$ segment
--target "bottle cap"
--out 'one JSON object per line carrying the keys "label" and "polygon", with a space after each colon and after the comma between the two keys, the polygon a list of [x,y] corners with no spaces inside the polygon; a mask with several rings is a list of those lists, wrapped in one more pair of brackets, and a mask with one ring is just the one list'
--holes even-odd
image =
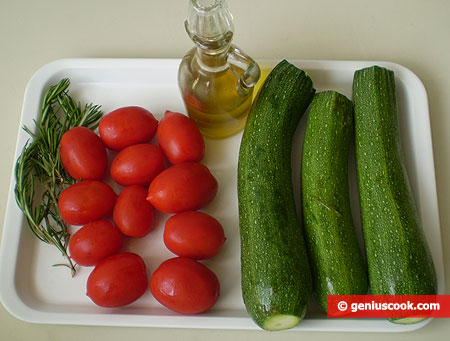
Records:
{"label": "bottle cap", "polygon": [[185,28],[191,38],[197,43],[201,43],[201,45],[214,45],[221,41],[225,40],[224,43],[228,43],[231,39],[234,29],[232,16],[224,0],[190,0],[189,7],[189,14],[188,18],[185,22]]}

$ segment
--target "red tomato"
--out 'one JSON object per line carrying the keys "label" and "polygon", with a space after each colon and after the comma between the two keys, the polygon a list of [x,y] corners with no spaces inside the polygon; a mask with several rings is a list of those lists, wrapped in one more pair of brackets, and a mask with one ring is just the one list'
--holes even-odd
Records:
{"label": "red tomato", "polygon": [[103,307],[120,307],[131,303],[135,301],[143,295],[147,289],[148,281],[145,264],[142,258],[138,254],[128,253],[119,253],[108,257],[99,262],[89,276],[87,282],[87,296],[91,298],[94,303]]}
{"label": "red tomato", "polygon": [[107,167],[107,155],[105,147],[100,139],[93,131],[86,127],[75,127],[66,132],[61,139],[60,144],[60,156],[63,166],[72,177],[78,180],[99,180],[103,178]]}
{"label": "red tomato", "polygon": [[222,225],[213,217],[204,213],[196,211],[186,211],[174,215],[167,220],[164,231],[164,242],[168,249],[177,255],[198,260],[211,258],[219,252],[223,245],[226,239],[224,235],[224,231]]}
{"label": "red tomato", "polygon": [[164,157],[162,151],[158,146],[151,144],[137,144],[125,148],[118,153],[112,162],[110,170],[112,178],[120,185],[124,186],[149,184],[164,168]]}
{"label": "red tomato", "polygon": [[89,223],[80,229],[70,238],[69,249],[71,258],[78,264],[84,266],[92,266],[97,264],[101,260],[120,251],[123,242],[123,238],[119,231],[109,221],[103,220],[99,220],[94,222]]}
{"label": "red tomato", "polygon": [[184,211],[195,210],[199,209],[209,203],[215,197],[218,187],[217,181],[206,166],[200,163],[194,162],[188,162],[171,166],[159,174],[150,184],[147,199],[156,209],[166,213],[176,213]]}
{"label": "red tomato", "polygon": [[114,222],[119,229],[124,235],[132,237],[142,237],[149,233],[153,228],[153,222],[154,210],[151,204],[146,199],[147,191],[145,187],[137,185],[133,185],[125,188],[120,193],[117,199],[113,212],[113,216]]}
{"label": "red tomato", "polygon": [[188,117],[182,114],[173,112],[167,110],[157,129],[157,137],[158,143],[170,163],[175,164],[190,161],[200,161],[203,159],[205,148],[204,140],[202,135],[193,121]]}
{"label": "red tomato", "polygon": [[176,257],[165,261],[160,265],[154,273],[150,281],[150,289],[155,299],[165,306],[179,313],[186,314],[196,314],[204,312],[211,308],[216,302],[220,293],[220,284],[218,279],[214,273],[204,265],[190,258]]}
{"label": "red tomato", "polygon": [[102,218],[108,215],[113,209],[116,199],[116,195],[110,186],[101,181],[93,180],[85,180],[70,186],[61,192],[58,202],[59,210],[62,218],[66,223],[74,225],[83,225]]}
{"label": "red tomato", "polygon": [[151,112],[141,107],[133,106],[129,106],[114,110],[103,117],[99,124],[99,130],[100,136],[103,142],[109,149],[116,150],[120,150],[130,145],[148,142],[153,138],[157,130],[158,122],[154,117]]}

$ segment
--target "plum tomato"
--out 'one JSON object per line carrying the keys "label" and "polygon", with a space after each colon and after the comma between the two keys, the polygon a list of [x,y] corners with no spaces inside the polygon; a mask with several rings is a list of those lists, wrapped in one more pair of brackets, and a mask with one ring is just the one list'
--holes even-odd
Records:
{"label": "plum tomato", "polygon": [[166,247],[176,255],[191,258],[197,260],[201,260],[214,257],[221,249],[226,239],[222,225],[213,217],[205,213],[197,211],[186,211],[171,216],[166,222],[163,237]]}
{"label": "plum tomato", "polygon": [[145,187],[138,185],[133,185],[123,189],[119,194],[113,212],[113,219],[115,224],[124,235],[131,237],[142,237],[149,233],[153,228],[153,222],[154,210],[152,205],[146,200],[147,190]]}
{"label": "plum tomato", "polygon": [[163,305],[179,313],[186,314],[198,314],[208,310],[217,302],[220,292],[220,284],[216,275],[208,268],[203,264],[189,258],[181,257],[176,257],[164,261],[155,271],[150,281],[150,289],[155,299]]}
{"label": "plum tomato", "polygon": [[180,113],[172,112],[167,110],[157,129],[157,140],[164,154],[170,163],[174,164],[191,161],[195,161],[199,162],[203,159],[205,150],[205,145],[203,137],[196,125],[190,118]]}
{"label": "plum tomato", "polygon": [[70,238],[69,247],[70,256],[76,263],[82,266],[93,266],[103,259],[120,251],[123,243],[123,238],[120,232],[114,226],[111,222],[104,220],[97,220],[82,227]]}
{"label": "plum tomato", "polygon": [[187,162],[174,165],[166,169],[157,176],[151,183],[148,192],[147,199],[157,210],[167,213],[176,213],[184,211],[195,210],[199,209],[209,203],[215,196],[218,189],[218,185],[217,181],[206,166],[197,162]]}
{"label": "plum tomato", "polygon": [[112,162],[110,169],[111,176],[118,184],[123,186],[138,185],[148,185],[164,168],[164,157],[160,147],[152,144],[136,144],[122,149],[115,157]]}
{"label": "plum tomato", "polygon": [[96,304],[103,307],[118,307],[127,305],[135,301],[139,298],[146,292],[148,285],[148,281],[145,264],[142,258],[138,254],[127,252],[112,255],[99,262],[89,276],[87,282],[87,296]]}
{"label": "plum tomato", "polygon": [[96,180],[84,180],[70,186],[61,192],[58,201],[58,205],[61,217],[66,223],[74,225],[83,225],[105,217],[112,212],[116,199],[116,195],[112,188],[104,182]]}
{"label": "plum tomato", "polygon": [[60,142],[60,158],[63,165],[66,170],[71,176],[77,180],[98,180],[102,179],[107,168],[107,156],[106,149],[98,135],[96,134],[89,128],[80,126],[71,129],[64,133]]}
{"label": "plum tomato", "polygon": [[134,106],[128,106],[126,107],[119,108],[109,113],[102,118],[99,124],[99,134],[104,144],[111,150],[120,150],[131,145],[149,142],[155,135],[157,129],[158,123],[152,113],[142,107]]}

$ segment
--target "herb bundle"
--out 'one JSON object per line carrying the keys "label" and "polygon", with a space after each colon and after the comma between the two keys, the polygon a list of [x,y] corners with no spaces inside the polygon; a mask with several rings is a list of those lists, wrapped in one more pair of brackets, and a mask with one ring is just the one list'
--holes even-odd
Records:
{"label": "herb bundle", "polygon": [[58,199],[61,192],[76,181],[66,171],[61,162],[59,152],[59,143],[64,133],[72,128],[79,126],[84,126],[92,129],[96,129],[102,114],[98,105],[88,104],[83,107],[69,96],[68,91],[70,80],[66,78],[61,80],[58,84],[49,87],[44,96],[38,119],[34,121],[36,128],[36,133],[24,125],[23,129],[30,135],[16,163],[15,170],[15,196],[17,204],[25,215],[29,228],[43,242],[56,246],[67,260],[68,264],[55,264],[69,267],[73,277],[76,272],[75,266],[67,253],[67,249],[70,237],[67,224],[61,219],[58,208]]}

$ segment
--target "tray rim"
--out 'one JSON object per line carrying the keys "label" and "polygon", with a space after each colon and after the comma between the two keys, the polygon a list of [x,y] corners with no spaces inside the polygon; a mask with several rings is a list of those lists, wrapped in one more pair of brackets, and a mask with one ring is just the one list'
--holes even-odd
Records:
{"label": "tray rim", "polygon": [[[11,172],[10,184],[0,247],[0,299],[7,310],[17,318],[28,322],[41,323],[84,325],[162,327],[183,328],[232,329],[258,329],[249,318],[216,316],[170,316],[170,322],[149,323],[149,316],[122,314],[118,313],[110,314],[64,314],[34,309],[21,300],[14,284],[15,276],[15,262],[5,260],[8,256],[11,261],[11,255],[7,255],[7,250],[16,245],[16,257],[19,250],[19,243],[21,232],[7,227],[10,216],[11,205],[15,205],[14,194],[14,166]],[[16,141],[15,160],[17,159],[23,145],[20,134],[25,113],[31,101],[40,101],[42,86],[53,75],[66,68],[153,68],[157,64],[171,67],[178,66],[180,59],[175,58],[65,58],[53,61],[43,66],[37,70],[28,83],[25,92],[19,127]],[[425,110],[426,120],[426,126],[422,128],[429,132],[426,148],[431,151],[429,156],[431,163],[427,172],[431,172],[434,184],[431,197],[426,198],[433,201],[433,216],[438,228],[437,232],[440,243],[438,253],[442,259],[442,243],[437,201],[436,182],[429,113],[428,100],[425,87],[417,75],[407,68],[399,64],[386,61],[317,60],[287,59],[293,63],[300,64],[306,69],[322,69],[326,64],[328,69],[339,68],[350,68],[355,69],[377,64],[394,70],[396,77],[405,77],[414,83],[415,89],[423,99],[421,110]],[[386,329],[385,320],[368,320],[354,319],[358,326],[357,328],[349,328],[347,323],[343,324],[341,319],[327,320],[328,328],[319,328],[318,324],[323,323],[324,319],[305,319],[299,326],[290,331],[368,331],[395,332],[410,331],[420,328],[429,323],[433,319],[429,319],[415,325],[399,326],[390,324]],[[263,59],[257,60],[260,65],[273,65],[282,59]],[[439,259],[437,272],[443,273],[443,260]],[[440,291],[444,290],[444,277],[439,280]],[[109,317],[108,321],[102,319],[105,315]],[[8,283],[5,278],[12,280]]]}

